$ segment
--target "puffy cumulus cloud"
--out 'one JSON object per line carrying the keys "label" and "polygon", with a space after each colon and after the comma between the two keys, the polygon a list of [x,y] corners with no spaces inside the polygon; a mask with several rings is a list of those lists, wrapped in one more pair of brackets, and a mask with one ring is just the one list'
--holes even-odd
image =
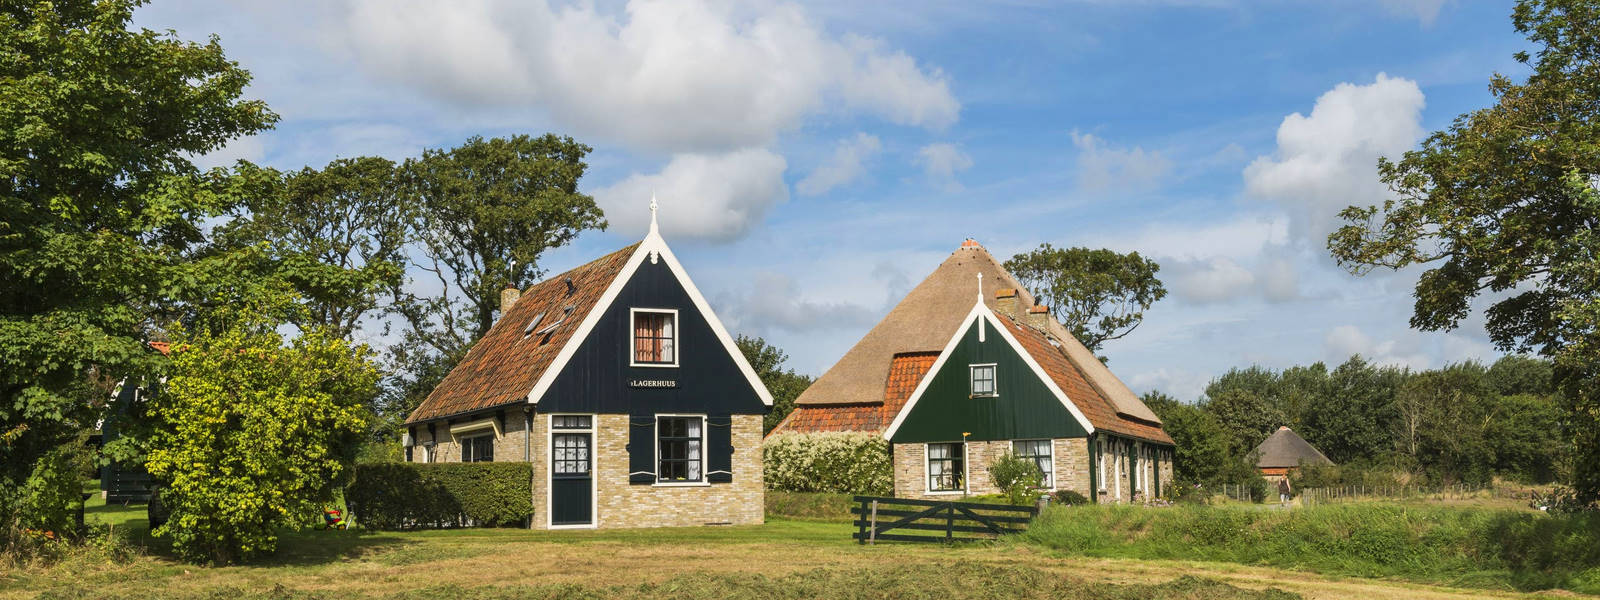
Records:
{"label": "puffy cumulus cloud", "polygon": [[839,141],[833,153],[828,159],[795,185],[796,192],[804,196],[820,195],[842,185],[852,182],[865,174],[867,161],[877,155],[881,148],[880,140],[875,136],[858,132],[853,138],[847,138]]}
{"label": "puffy cumulus cloud", "polygon": [[1171,162],[1157,151],[1148,152],[1137,146],[1131,149],[1110,148],[1102,138],[1073,131],[1070,138],[1079,153],[1077,161],[1078,172],[1077,179],[1078,185],[1086,189],[1095,190],[1117,187],[1155,188],[1171,169]]}
{"label": "puffy cumulus cloud", "polygon": [[647,229],[649,221],[648,201],[654,193],[659,203],[659,224],[664,235],[726,241],[740,238],[772,208],[788,200],[788,190],[783,180],[786,163],[784,158],[765,149],[753,148],[722,154],[677,154],[657,173],[632,175],[610,186],[594,190],[593,194],[611,226],[625,233],[640,234]]}
{"label": "puffy cumulus cloud", "polygon": [[1394,157],[1412,148],[1423,134],[1421,115],[1425,97],[1414,81],[1379,74],[1373,83],[1365,85],[1341,83],[1318,98],[1309,117],[1298,112],[1285,117],[1277,132],[1277,148],[1274,155],[1257,157],[1243,172],[1246,188],[1251,195],[1276,201],[1288,211],[1295,236],[1306,244],[1321,246],[1326,235],[1335,227],[1338,212],[1347,206],[1379,203],[1388,191],[1377,178],[1376,164],[1378,157]]}
{"label": "puffy cumulus cloud", "polygon": [[973,166],[973,161],[957,145],[949,143],[935,143],[921,147],[914,162],[921,167],[930,180],[948,190],[955,191],[962,189],[960,182],[956,179],[957,174]]}
{"label": "puffy cumulus cloud", "polygon": [[757,274],[742,295],[721,295],[718,299],[718,311],[727,321],[730,329],[749,335],[767,335],[775,331],[803,334],[816,331],[861,329],[872,325],[880,315],[878,311],[863,304],[844,302],[827,302],[806,299],[796,282],[786,275],[768,272]]}
{"label": "puffy cumulus cloud", "polygon": [[231,167],[241,160],[245,160],[254,163],[260,163],[264,157],[264,145],[259,137],[250,136],[235,139],[230,141],[221,147],[203,155],[196,156],[192,155],[188,157],[195,166],[202,170],[207,170],[217,167]]}
{"label": "puffy cumulus cloud", "polygon": [[554,7],[545,1],[469,0],[448,3],[353,0],[345,14],[342,45],[366,70],[463,105],[494,107],[538,107],[580,134],[601,136],[637,147],[662,151],[719,151],[770,144],[780,132],[798,127],[809,116],[827,112],[871,114],[897,124],[941,130],[957,120],[960,107],[944,74],[877,40],[856,35],[830,36],[800,6],[784,3],[745,5],[707,0],[630,0],[617,14],[591,3]]}
{"label": "puffy cumulus cloud", "polygon": [[1230,258],[1218,256],[1204,260],[1180,262],[1163,269],[1173,271],[1175,275],[1171,280],[1172,291],[1179,297],[1194,303],[1208,303],[1234,299],[1248,294],[1254,290],[1256,278],[1253,273]]}

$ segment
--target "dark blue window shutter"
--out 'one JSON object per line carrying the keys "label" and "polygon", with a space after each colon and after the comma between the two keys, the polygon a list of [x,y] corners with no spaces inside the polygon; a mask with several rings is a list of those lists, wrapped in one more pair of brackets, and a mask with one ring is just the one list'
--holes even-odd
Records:
{"label": "dark blue window shutter", "polygon": [[653,484],[656,480],[655,449],[655,417],[651,415],[631,415],[629,421],[629,428],[627,449],[629,456],[629,484]]}
{"label": "dark blue window shutter", "polygon": [[731,437],[732,417],[725,415],[708,415],[707,422],[706,442],[707,448],[707,481],[713,483],[727,483],[732,481],[732,461],[733,447]]}

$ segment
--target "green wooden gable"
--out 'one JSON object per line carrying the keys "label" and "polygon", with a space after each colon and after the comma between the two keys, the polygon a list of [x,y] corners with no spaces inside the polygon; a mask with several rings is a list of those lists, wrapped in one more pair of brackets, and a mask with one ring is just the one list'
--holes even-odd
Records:
{"label": "green wooden gable", "polygon": [[[890,443],[909,443],[962,441],[962,432],[969,432],[968,441],[1086,437],[1087,430],[1058,398],[1013,345],[995,329],[995,322],[980,313],[977,318],[968,321],[958,340],[937,365],[921,395],[908,402],[904,420],[890,434]],[[995,388],[997,395],[993,397],[971,397],[970,365],[995,364]],[[980,342],[979,328],[984,328],[983,338]]]}

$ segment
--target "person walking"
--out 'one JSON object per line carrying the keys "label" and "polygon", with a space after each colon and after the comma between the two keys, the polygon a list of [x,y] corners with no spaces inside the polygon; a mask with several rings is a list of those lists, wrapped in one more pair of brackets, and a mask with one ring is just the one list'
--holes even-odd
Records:
{"label": "person walking", "polygon": [[1290,502],[1292,495],[1291,486],[1286,476],[1285,478],[1279,481],[1278,488],[1281,502],[1286,505]]}

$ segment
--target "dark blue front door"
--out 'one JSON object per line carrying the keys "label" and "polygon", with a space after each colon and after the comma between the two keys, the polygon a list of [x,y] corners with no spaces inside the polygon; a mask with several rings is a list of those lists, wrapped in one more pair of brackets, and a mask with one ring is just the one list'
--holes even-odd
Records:
{"label": "dark blue front door", "polygon": [[593,525],[592,498],[592,432],[558,432],[552,434],[551,525]]}

